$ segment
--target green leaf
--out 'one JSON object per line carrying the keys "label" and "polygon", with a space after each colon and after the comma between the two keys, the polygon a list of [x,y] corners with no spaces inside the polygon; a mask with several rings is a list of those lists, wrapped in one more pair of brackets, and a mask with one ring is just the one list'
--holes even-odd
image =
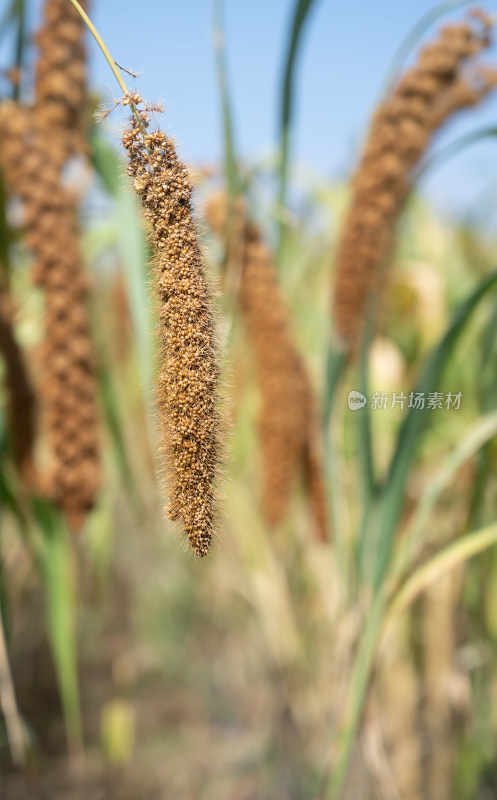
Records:
{"label": "green leaf", "polygon": [[[278,218],[282,220],[282,212],[285,206],[288,180],[291,125],[293,121],[295,87],[294,89],[295,73],[299,51],[306,22],[316,0],[296,0],[285,60],[281,93],[280,119],[279,126],[280,135],[277,202],[278,206]],[[286,228],[285,223],[280,221],[278,256],[279,263],[283,247],[284,232]]]}
{"label": "green leaf", "polygon": [[[375,470],[373,461],[371,411],[370,405],[367,401],[365,406],[357,411],[355,417],[358,423],[359,444],[358,449],[358,456],[361,478],[361,507],[363,515],[357,550],[357,561],[359,574],[363,576],[367,573],[369,565],[368,539],[367,535],[369,515],[376,511],[376,487]],[[369,397],[369,363],[370,345],[372,341],[376,316],[376,298],[372,297],[369,302],[362,339],[359,364],[359,390],[365,397]]]}
{"label": "green leaf", "polygon": [[15,62],[15,66],[19,74],[19,79],[14,83],[13,92],[13,98],[16,102],[19,100],[22,76],[25,60],[26,38],[26,0],[19,0],[19,4],[17,16],[17,22],[18,26],[16,39]]}
{"label": "green leaf", "polygon": [[344,534],[344,527],[340,519],[339,506],[338,487],[340,468],[333,445],[331,433],[331,416],[333,401],[338,384],[346,363],[345,353],[335,348],[330,337],[329,344],[326,355],[325,371],[326,375],[322,417],[323,452],[324,456],[324,466],[328,506],[332,517],[333,542],[336,552],[338,565],[344,579],[348,585],[347,576],[349,576],[351,567],[350,560],[348,556],[346,538]]}
{"label": "green leaf", "polygon": [[28,521],[19,501],[19,492],[17,487],[14,482],[14,476],[12,472],[6,469],[6,462],[8,458],[8,447],[7,424],[5,415],[2,408],[0,411],[0,516],[4,509],[11,513],[17,524],[22,537],[25,540],[29,538],[29,532]]}
{"label": "green leaf", "polygon": [[426,160],[421,163],[419,167],[414,173],[412,182],[416,182],[427,173],[443,165],[449,160],[455,156],[459,155],[464,149],[487,138],[495,138],[497,135],[497,127],[487,127],[469,133],[449,143],[441,148]]}
{"label": "green leaf", "polygon": [[390,92],[398,77],[409,54],[430,27],[440,18],[450,12],[475,1],[476,0],[446,0],[431,9],[420,18],[404,39],[396,50],[384,81],[384,86],[382,92],[382,98]]}
{"label": "green leaf", "polygon": [[[400,430],[395,451],[391,463],[385,489],[379,523],[373,532],[373,536],[377,537],[377,555],[375,573],[375,584],[377,589],[384,577],[390,558],[395,529],[403,506],[405,490],[409,472],[421,434],[427,420],[429,409],[410,409]],[[497,283],[497,272],[483,281],[464,304],[460,307],[441,342],[431,353],[415,391],[427,394],[436,390],[442,371],[450,356],[458,339],[479,303]]]}
{"label": "green leaf", "polygon": [[117,463],[125,485],[129,493],[134,497],[135,493],[135,484],[132,471],[124,442],[124,437],[118,403],[118,398],[109,364],[104,364],[101,353],[97,365],[97,376],[100,399],[104,410],[107,425],[115,452]]}
{"label": "green leaf", "polygon": [[446,573],[486,550],[491,546],[497,543],[497,523],[470,533],[450,544],[411,575],[390,603],[384,628],[383,642],[396,619],[409,608],[419,595]]}
{"label": "green leaf", "polygon": [[61,516],[48,502],[36,498],[33,502],[33,511],[42,534],[41,559],[41,566],[47,605],[47,622],[50,645],[54,660],[61,697],[68,745],[70,753],[76,755],[82,750],[82,735],[77,667],[75,578],[69,535]]}
{"label": "green leaf", "polygon": [[225,167],[225,171],[229,194],[231,201],[239,191],[239,181],[235,151],[233,125],[232,106],[229,91],[226,60],[223,9],[223,0],[213,0],[213,35],[216,59],[217,76],[221,103]]}
{"label": "green leaf", "polygon": [[323,404],[323,414],[322,421],[324,429],[328,428],[335,394],[341,375],[342,376],[346,363],[346,357],[345,352],[337,349],[330,340],[326,356],[325,372],[326,376]]}
{"label": "green leaf", "polygon": [[24,4],[24,0],[11,0],[10,4],[6,8],[0,20],[0,40],[10,27],[19,17],[22,11]]}
{"label": "green leaf", "polygon": [[[478,397],[480,409],[484,412],[489,412],[496,406],[497,396],[497,371],[495,367],[497,360],[497,302],[482,334],[480,368],[478,372]],[[485,492],[491,472],[492,463],[491,450],[491,444],[489,441],[480,453],[476,468],[476,474],[473,486],[473,490],[468,517],[468,527],[473,528],[479,527],[485,523]]]}
{"label": "green leaf", "polygon": [[497,435],[497,413],[495,411],[479,419],[462,441],[448,456],[430,482],[417,505],[411,522],[399,546],[399,552],[392,570],[392,576],[396,578],[401,575],[409,566],[416,553],[416,548],[426,530],[430,516],[443,492],[450,484],[451,480],[463,464],[478,453],[489,441]]}
{"label": "green leaf", "polygon": [[325,778],[325,784],[320,795],[324,800],[336,800],[340,797],[347,771],[376,657],[381,651],[396,620],[422,592],[442,575],[483,551],[497,542],[497,523],[486,528],[467,535],[445,549],[411,576],[388,606],[385,591],[380,589],[373,600],[361,636],[358,651],[353,665],[340,724],[333,732],[331,750],[333,757],[331,761],[331,768]]}
{"label": "green leaf", "polygon": [[381,631],[386,605],[386,599],[380,591],[373,600],[361,636],[357,653],[354,662],[349,681],[340,722],[333,732],[331,739],[332,743],[330,748],[331,756],[329,760],[330,768],[325,776],[325,781],[322,792],[318,796],[324,800],[338,800],[342,795],[342,790],[356,737],[372,672],[379,635]]}
{"label": "green leaf", "polygon": [[116,457],[117,464],[125,485],[132,498],[136,501],[136,493],[133,475],[125,445],[125,441],[120,410],[120,399],[116,390],[114,376],[106,349],[103,336],[96,319],[96,313],[92,313],[93,319],[92,331],[97,358],[96,363],[96,373],[98,390],[106,421]]}

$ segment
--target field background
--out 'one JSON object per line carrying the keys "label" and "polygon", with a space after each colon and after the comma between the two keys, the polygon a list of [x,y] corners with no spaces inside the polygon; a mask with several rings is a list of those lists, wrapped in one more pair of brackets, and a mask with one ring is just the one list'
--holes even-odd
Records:
{"label": "field background", "polygon": [[[489,546],[497,540],[496,294],[490,278],[496,268],[497,140],[489,132],[496,120],[497,96],[451,123],[437,139],[432,155],[476,130],[475,143],[433,163],[411,195],[401,221],[378,333],[369,341],[364,361],[343,371],[323,426],[332,530],[329,543],[317,540],[302,487],[296,487],[286,520],[273,531],[263,524],[256,417],[259,401],[254,364],[239,314],[222,278],[223,245],[205,220],[205,202],[226,183],[227,122],[231,124],[237,165],[244,178],[249,208],[274,253],[283,228],[277,275],[291,315],[295,339],[306,361],[321,413],[329,397],[330,312],[334,257],[361,142],[399,45],[432,2],[362,3],[227,3],[221,18],[226,50],[217,52],[229,93],[229,115],[222,117],[211,6],[202,0],[189,3],[95,3],[89,12],[115,58],[126,67],[143,71],[133,84],[145,98],[166,102],[160,124],[173,134],[195,177],[195,202],[224,345],[224,383],[229,431],[218,535],[209,558],[198,560],[186,551],[182,534],[165,519],[153,399],[155,305],[149,298],[150,255],[138,205],[123,176],[119,138],[125,119],[120,109],[90,128],[91,160],[75,165],[72,180],[80,196],[81,236],[91,283],[90,310],[97,357],[104,446],[104,487],[80,538],[69,540],[58,519],[32,510],[11,464],[5,410],[1,420],[1,597],[5,636],[18,709],[30,745],[24,769],[13,766],[5,719],[0,724],[0,797],[6,800],[77,798],[216,800],[294,800],[339,796],[347,800],[485,800],[497,797],[497,551]],[[374,663],[362,652],[376,596],[356,561],[364,500],[364,465],[370,447],[378,482],[385,480],[406,414],[398,410],[368,414],[371,430],[347,406],[348,391],[362,388],[368,370],[368,391],[410,393],[461,306],[487,280],[488,286],[468,310],[453,348],[445,347],[428,391],[462,392],[461,409],[434,411],[414,439],[403,509],[388,559],[401,555],[407,531],[417,527],[415,555],[391,597],[414,576],[414,590],[384,641],[380,629],[370,628],[379,648]],[[20,237],[11,244],[11,290],[16,302],[15,333],[29,355],[40,337],[43,306],[29,279],[30,258]],[[285,208],[277,200],[282,181],[282,83],[295,9],[309,5],[309,15],[298,34]],[[90,85],[95,106],[119,91],[94,42],[89,43]],[[1,64],[11,66],[17,3],[0,40]],[[331,755],[344,770],[344,788],[335,788],[325,780]],[[36,28],[41,3],[26,3],[26,31]],[[361,663],[373,682],[361,688]],[[26,34],[26,69],[34,57]],[[359,729],[347,742],[347,719]],[[460,9],[443,14],[444,20],[462,17]],[[5,686],[5,662],[0,658],[0,682]],[[415,37],[407,61],[421,43]],[[497,62],[495,46],[485,60]]]}

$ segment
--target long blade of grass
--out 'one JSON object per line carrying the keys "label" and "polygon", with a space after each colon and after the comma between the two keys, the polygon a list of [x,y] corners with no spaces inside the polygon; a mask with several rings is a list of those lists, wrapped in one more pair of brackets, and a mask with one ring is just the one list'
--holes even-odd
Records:
{"label": "long blade of grass", "polygon": [[11,0],[10,4],[8,4],[0,20],[0,40],[9,29],[10,25],[14,23],[19,14],[25,0]]}
{"label": "long blade of grass", "polygon": [[111,370],[100,358],[97,365],[97,378],[100,398],[105,415],[107,425],[115,452],[117,464],[125,485],[132,498],[136,501],[136,488],[132,470],[126,449],[119,408],[118,397]]}
{"label": "long blade of grass", "polygon": [[488,442],[481,450],[476,465],[476,472],[473,484],[473,491],[469,507],[467,528],[481,527],[485,520],[485,497],[487,484],[491,473],[492,460],[491,455],[491,442]]}
{"label": "long blade of grass", "polygon": [[423,161],[413,175],[413,183],[418,181],[427,173],[442,166],[453,157],[458,155],[466,148],[485,139],[497,137],[497,128],[492,126],[473,131],[460,137],[441,148],[425,161]]}
{"label": "long blade of grass", "polygon": [[125,485],[132,498],[136,501],[136,488],[130,461],[126,451],[124,434],[123,430],[120,403],[110,362],[106,349],[103,336],[96,321],[96,314],[92,313],[93,319],[92,332],[97,356],[96,361],[97,384],[101,403],[103,408],[108,429],[114,449],[117,464]]}
{"label": "long blade of grass", "polygon": [[325,375],[326,373],[325,388],[322,409],[322,416],[323,426],[327,428],[331,415],[335,393],[341,376],[344,370],[346,362],[346,357],[344,352],[336,349],[330,341],[326,356]]}
{"label": "long blade of grass", "polygon": [[31,537],[27,517],[22,507],[18,487],[14,485],[13,477],[11,472],[5,468],[5,460],[8,456],[7,423],[3,410],[0,409],[0,514],[6,509],[11,513],[17,524],[20,533],[23,539],[27,541],[33,539],[30,544],[34,545],[37,537]]}
{"label": "long blade of grass", "polygon": [[497,412],[492,412],[478,420],[460,444],[451,452],[430,482],[417,506],[411,522],[401,544],[391,572],[391,577],[395,580],[404,573],[415,555],[417,545],[420,541],[432,513],[442,493],[450,484],[453,477],[463,464],[478,453],[482,447],[497,435]]}
{"label": "long blade of grass", "polygon": [[331,421],[333,401],[337,387],[345,366],[345,353],[334,348],[331,337],[326,355],[325,373],[326,377],[324,394],[322,406],[322,428],[324,465],[327,499],[327,503],[331,513],[334,545],[337,557],[337,561],[346,586],[350,585],[350,567],[344,530],[343,522],[339,513],[340,501],[338,485],[340,480],[339,471],[340,471],[332,441],[331,428]]}
{"label": "long blade of grass", "polygon": [[366,621],[351,674],[340,724],[332,739],[329,762],[322,788],[319,794],[319,800],[338,800],[341,796],[353,746],[355,741],[371,676],[378,639],[382,626],[386,604],[385,595],[381,592],[376,595]]}
{"label": "long blade of grass", "polygon": [[[481,369],[483,373],[489,373],[489,376],[495,381],[496,377],[495,362],[491,360],[495,351],[495,346],[497,334],[497,302],[488,321],[482,337],[481,358]],[[495,399],[492,395],[484,391],[481,398],[482,406],[482,410],[487,411],[494,407]]]}
{"label": "long blade of grass", "polygon": [[476,0],[445,0],[431,9],[420,18],[399,45],[393,57],[385,78],[381,96],[383,97],[390,92],[409,54],[430,27],[440,18],[450,12],[475,1]]}
{"label": "long blade of grass", "polygon": [[[372,450],[372,433],[370,404],[366,402],[365,406],[359,411],[360,435],[361,442],[360,451],[360,457],[362,469],[362,488],[364,505],[368,505],[373,495],[375,486],[375,474]],[[359,368],[359,390],[366,398],[369,394],[369,361],[370,345],[373,333],[372,314],[370,316],[363,339]]]}
{"label": "long blade of grass", "polygon": [[291,126],[293,121],[295,89],[294,90],[295,74],[299,50],[309,13],[315,4],[315,0],[296,0],[284,64],[279,127],[280,142],[279,147],[278,187],[277,198],[279,226],[278,249],[278,263],[279,263],[283,247],[284,234],[286,227],[283,212],[286,202],[289,167],[289,161]]}
{"label": "long blade of grass", "polygon": [[[359,575],[365,578],[369,569],[374,560],[374,555],[369,552],[369,546],[370,541],[367,536],[370,514],[376,512],[377,503],[375,498],[376,484],[372,447],[372,438],[371,409],[368,401],[365,406],[357,411],[359,440],[358,453],[358,458],[361,477],[361,507],[363,514],[361,528],[357,548],[357,563]],[[359,366],[359,390],[365,397],[369,397],[369,362],[370,346],[373,336],[376,313],[376,298],[371,298],[367,312],[366,323],[362,339]]]}
{"label": "long blade of grass", "polygon": [[[496,346],[497,330],[497,302],[482,335],[480,366],[478,373],[479,383],[479,404],[482,412],[489,412],[495,407],[497,398],[497,372],[494,367],[497,362],[497,350]],[[479,455],[468,517],[468,529],[480,527],[485,523],[485,492],[492,464],[491,451],[491,441],[484,446]]]}
{"label": "long blade of grass", "polygon": [[225,172],[229,195],[231,202],[238,192],[238,182],[237,161],[235,155],[233,124],[232,105],[228,85],[225,44],[223,4],[223,0],[213,0],[213,36],[216,59],[216,66],[222,113],[224,150]]}
{"label": "long blade of grass", "polygon": [[69,752],[71,756],[76,758],[82,753],[82,733],[77,665],[76,624],[76,613],[74,573],[69,537],[60,515],[48,503],[36,499],[33,503],[33,511],[42,534],[41,565],[47,604],[47,623],[50,644],[54,660],[62,703]]}
{"label": "long blade of grass", "polygon": [[497,543],[497,522],[482,529],[472,532],[457,540],[445,548],[411,575],[393,599],[390,604],[385,622],[382,640],[384,642],[397,618],[409,608],[419,595],[437,580],[451,570],[467,561],[471,558],[483,552],[491,546]]}
{"label": "long blade of grass", "polygon": [[363,631],[351,675],[343,712],[341,723],[332,740],[330,762],[320,796],[320,800],[337,800],[341,795],[353,746],[355,741],[376,656],[381,650],[396,620],[426,588],[435,582],[440,576],[497,543],[497,523],[467,535],[445,549],[411,576],[389,605],[387,605],[386,593],[381,590],[376,594]]}
{"label": "long blade of grass", "polygon": [[17,79],[13,84],[13,98],[16,103],[19,99],[21,87],[21,80],[23,72],[25,57],[26,31],[26,0],[19,0],[17,15],[17,31],[15,53],[15,65],[18,75]]}
{"label": "long blade of grass", "polygon": [[[411,408],[400,430],[394,455],[392,459],[384,492],[384,498],[379,530],[373,531],[378,543],[375,576],[375,586],[378,590],[384,577],[390,558],[395,529],[403,506],[406,483],[422,430],[426,423],[429,410],[426,406],[423,410]],[[493,273],[482,282],[468,299],[460,308],[438,346],[431,353],[415,391],[427,395],[435,390],[443,369],[449,358],[458,339],[479,303],[497,283],[497,273]]]}
{"label": "long blade of grass", "polygon": [[224,11],[223,0],[212,0],[213,18],[213,37],[215,50],[217,77],[220,96],[223,134],[224,168],[226,183],[228,190],[226,217],[223,224],[223,232],[224,252],[220,264],[222,272],[226,274],[225,287],[225,293],[227,301],[227,312],[231,322],[229,333],[230,339],[233,332],[236,316],[236,307],[238,298],[240,265],[237,260],[230,257],[233,251],[233,234],[234,228],[236,199],[243,189],[238,167],[234,137],[234,130],[231,97],[229,91],[225,44]]}

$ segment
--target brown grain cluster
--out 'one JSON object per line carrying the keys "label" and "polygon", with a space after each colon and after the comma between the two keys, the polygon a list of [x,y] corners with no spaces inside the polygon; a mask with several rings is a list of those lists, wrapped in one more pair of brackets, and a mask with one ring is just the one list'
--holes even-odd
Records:
{"label": "brown grain cluster", "polygon": [[80,529],[88,510],[92,507],[100,478],[98,429],[94,367],[86,304],[87,283],[79,245],[74,199],[61,180],[60,148],[55,133],[45,120],[41,120],[35,110],[22,108],[13,103],[5,103],[0,109],[1,160],[6,179],[11,191],[22,203],[25,240],[34,257],[33,280],[43,291],[45,302],[45,330],[40,360],[42,377],[40,386],[47,437],[51,453],[51,466],[40,489],[59,506],[73,529]]}
{"label": "brown grain cluster", "polygon": [[[319,538],[323,540],[327,539],[327,518],[324,483],[315,405],[311,384],[305,365],[296,345],[291,329],[289,313],[283,298],[270,252],[258,227],[249,220],[243,206],[240,202],[232,218],[232,250],[240,269],[239,300],[246,330],[255,357],[261,401],[259,417],[259,432],[262,468],[263,513],[268,524],[272,527],[281,521],[288,509],[292,491],[299,474],[303,476],[309,501]],[[209,224],[218,235],[223,229],[226,218],[226,199],[223,194],[210,197],[206,211]]]}
{"label": "brown grain cluster", "polygon": [[[46,124],[51,131],[61,133],[56,142],[66,151],[61,153],[63,161],[68,155],[85,151],[86,83],[86,66],[84,37],[85,31],[83,22],[68,0],[45,0],[42,24],[36,37],[38,49],[35,83],[35,109],[38,119]],[[85,8],[86,2],[80,3]]]}
{"label": "brown grain cluster", "polygon": [[333,301],[334,328],[340,345],[353,355],[359,343],[370,297],[381,289],[381,270],[390,253],[395,226],[413,178],[413,172],[427,148],[433,135],[455,111],[477,104],[497,85],[497,70],[473,64],[472,59],[490,43],[490,19],[477,10],[465,24],[449,25],[443,28],[434,42],[423,48],[414,67],[405,72],[392,92],[378,108],[373,119],[361,161],[355,177],[352,200],[339,245]]}
{"label": "brown grain cluster", "polygon": [[160,323],[158,336],[160,348],[160,371],[157,389],[159,411],[169,488],[168,514],[171,519],[181,521],[192,549],[198,557],[207,555],[212,537],[215,511],[215,489],[220,451],[220,417],[218,409],[219,372],[212,300],[204,272],[196,225],[191,208],[192,188],[187,167],[178,159],[173,141],[161,131],[144,133],[133,123],[122,137],[129,156],[129,173],[133,179],[134,189],[141,198],[145,217],[149,224],[154,253],[156,286],[160,304]]}

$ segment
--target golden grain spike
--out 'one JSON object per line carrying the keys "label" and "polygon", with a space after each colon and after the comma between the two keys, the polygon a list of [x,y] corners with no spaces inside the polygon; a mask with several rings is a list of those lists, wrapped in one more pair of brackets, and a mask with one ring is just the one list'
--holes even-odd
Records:
{"label": "golden grain spike", "polygon": [[472,73],[465,68],[469,61],[490,43],[490,19],[480,11],[466,23],[444,27],[434,42],[424,47],[415,66],[402,76],[392,94],[380,105],[373,118],[363,155],[355,177],[352,200],[345,222],[339,246],[333,300],[333,314],[335,331],[339,344],[352,356],[357,350],[363,329],[363,323],[369,300],[373,293],[380,293],[382,284],[381,270],[391,251],[395,225],[412,182],[413,172],[430,142],[432,134],[458,109],[476,104],[496,86],[496,71],[477,69]]}
{"label": "golden grain spike", "polygon": [[[268,525],[273,526],[280,522],[288,510],[292,491],[299,475],[303,474],[311,510],[319,538],[323,540],[327,538],[327,519],[322,466],[312,388],[306,368],[294,340],[288,311],[281,292],[270,251],[264,243],[261,230],[248,219],[243,203],[239,200],[231,221],[232,234],[230,248],[240,270],[239,300],[245,326],[257,367],[261,404],[259,415],[259,433],[262,467],[262,503],[264,516]],[[211,197],[206,210],[209,222],[218,235],[223,230],[227,212],[225,194],[216,194]]]}
{"label": "golden grain spike", "polygon": [[306,441],[307,423],[307,378],[302,361],[291,337],[287,310],[281,296],[271,258],[256,229],[252,226],[246,230],[240,291],[240,301],[245,325],[253,350],[257,366],[261,401],[259,420],[259,431],[263,473],[263,508],[265,517],[269,525],[274,525],[281,521],[287,511],[292,491],[303,462]]}
{"label": "golden grain spike", "polygon": [[155,258],[155,281],[160,303],[160,370],[157,393],[167,473],[169,478],[169,517],[182,523],[193,551],[200,556],[207,556],[212,538],[215,509],[215,487],[220,451],[220,419],[218,408],[219,367],[218,367],[213,305],[203,268],[197,230],[191,207],[192,188],[187,169],[179,160],[172,140],[160,131],[145,134],[144,138],[135,126],[123,134],[123,143],[129,154],[129,170],[135,189],[142,201],[145,217],[149,223]]}

